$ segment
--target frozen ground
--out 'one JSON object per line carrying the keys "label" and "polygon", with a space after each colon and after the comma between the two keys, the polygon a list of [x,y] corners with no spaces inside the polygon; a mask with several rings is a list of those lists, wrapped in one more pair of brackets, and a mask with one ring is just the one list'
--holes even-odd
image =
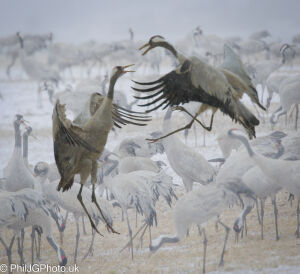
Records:
{"label": "frozen ground", "polygon": [[[225,265],[222,269],[217,267],[224,236],[224,231],[220,226],[217,232],[213,221],[207,224],[208,247],[207,256],[207,270],[216,273],[230,272],[239,273],[300,273],[300,246],[295,238],[296,220],[296,203],[291,208],[287,200],[289,194],[282,190],[278,197],[280,240],[276,242],[273,222],[273,210],[270,200],[266,202],[265,219],[265,240],[260,240],[260,228],[257,221],[256,210],[252,211],[247,220],[248,230],[248,235],[235,244],[232,229],[230,234],[225,259]],[[81,260],[88,248],[91,237],[90,228],[86,221],[88,235],[81,234],[79,249],[78,265],[81,273],[199,273],[202,266],[203,240],[198,234],[197,230],[194,226],[190,232],[190,236],[175,245],[167,245],[151,255],[148,248],[150,235],[146,234],[142,248],[134,251],[134,262],[130,258],[128,249],[119,254],[120,249],[128,242],[128,235],[126,222],[121,222],[121,214],[118,208],[115,212],[114,227],[121,235],[111,235],[101,226],[104,237],[96,236],[93,255],[82,262]],[[29,147],[29,163],[34,165],[38,161],[54,162],[51,126],[52,105],[48,101],[47,95],[43,93],[43,108],[37,108],[36,83],[25,80],[0,82],[0,91],[2,95],[0,102],[0,168],[1,172],[12,154],[14,142],[12,122],[16,113],[22,113],[25,119],[30,122],[36,139],[31,137]],[[207,159],[222,156],[216,141],[217,134],[222,133],[234,126],[229,118],[217,113],[212,133],[206,133],[206,146],[203,148],[203,130],[198,127],[198,146],[194,148]],[[107,147],[111,149],[127,136],[142,135],[161,128],[163,112],[154,113],[153,121],[146,127],[139,127],[129,126],[110,134]],[[159,202],[157,206],[158,216],[158,226],[152,229],[152,237],[154,238],[161,234],[173,233],[173,227],[172,210],[163,202]],[[76,229],[74,221],[70,216],[65,233],[64,243],[63,247],[68,257],[68,264],[73,265]],[[41,258],[43,263],[56,264],[58,258],[43,237]],[[237,205],[232,208],[224,210],[221,218],[230,228],[241,210]],[[176,193],[180,198],[184,193],[180,178],[167,166],[167,171],[173,178]],[[133,92],[130,88],[129,78],[119,79],[117,88],[123,91],[131,100]],[[25,254],[26,261],[30,262],[30,229],[26,229]],[[271,132],[271,128],[268,122],[262,123],[257,130],[258,136]],[[283,118],[281,123],[275,128],[287,132],[292,131],[292,124],[285,125]],[[6,263],[7,259],[3,247],[0,245],[0,263]],[[184,121],[183,116],[178,113],[173,124],[183,125]],[[187,144],[194,147],[194,138],[191,132]],[[135,212],[130,212],[131,221],[135,231]],[[166,155],[158,155],[154,158],[167,162]],[[14,247],[13,260],[18,263],[18,255]],[[56,238],[59,243],[59,235],[53,223]],[[278,104],[275,97],[272,110],[276,108]],[[204,115],[203,119],[209,120],[209,116]],[[138,226],[142,222],[139,217]],[[137,245],[138,241],[133,244]]]}

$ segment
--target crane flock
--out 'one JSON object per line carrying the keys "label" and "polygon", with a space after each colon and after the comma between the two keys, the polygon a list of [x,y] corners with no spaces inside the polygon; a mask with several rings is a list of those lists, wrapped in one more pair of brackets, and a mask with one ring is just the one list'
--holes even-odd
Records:
{"label": "crane flock", "polygon": [[[254,32],[248,40],[210,37],[198,26],[193,32],[173,45],[160,35],[152,36],[147,43],[135,40],[133,29],[129,28],[130,40],[101,44],[92,41],[82,45],[53,44],[53,34],[33,35],[18,33],[0,39],[0,54],[5,54],[9,64],[4,68],[13,86],[17,84],[14,71],[21,70],[27,78],[38,86],[40,101],[42,88],[48,91],[49,99],[36,110],[30,100],[30,110],[24,111],[26,104],[18,103],[23,107],[12,106],[13,127],[1,125],[0,131],[14,132],[11,156],[2,161],[2,177],[0,183],[0,240],[9,265],[14,264],[14,242],[17,237],[20,265],[29,263],[26,250],[28,227],[31,227],[31,262],[45,260],[45,245],[36,245],[35,231],[44,237],[55,254],[58,265],[65,266],[73,258],[74,263],[83,264],[92,257],[101,257],[98,249],[110,254],[110,258],[130,258],[133,265],[145,254],[151,255],[150,261],[169,252],[176,254],[176,245],[182,245],[193,236],[192,226],[197,224],[199,233],[203,238],[203,250],[192,258],[197,261],[189,271],[180,268],[178,272],[203,272],[224,268],[231,259],[224,256],[232,249],[231,226],[237,239],[248,231],[246,220],[253,222],[250,214],[257,214],[260,233],[251,235],[265,241],[270,232],[266,224],[268,220],[266,201],[270,196],[273,208],[275,232],[274,242],[290,237],[280,224],[282,204],[288,204],[285,191],[298,199],[296,211],[288,214],[296,217],[296,237],[300,238],[300,135],[298,129],[300,94],[300,73],[297,66],[300,44],[295,35],[295,45],[265,42],[271,37],[269,30]],[[209,222],[222,227],[225,231],[218,264],[212,263],[209,244],[217,240],[210,236]],[[189,129],[193,124],[208,132],[206,146],[189,147],[186,131],[184,144],[180,131]],[[89,219],[91,235],[88,247],[80,260],[86,236],[80,233],[80,224],[85,218]],[[34,148],[41,145],[40,138],[46,140],[45,152]],[[132,72],[133,86],[129,86],[128,72]],[[293,126],[287,124],[294,111],[295,115]],[[247,242],[250,238],[244,237],[245,248],[240,253],[247,252]],[[149,238],[149,244],[142,248],[143,238]],[[135,255],[134,241],[139,236],[139,242]],[[0,84],[4,102],[8,96]],[[151,271],[164,271],[154,265]],[[286,123],[278,119],[286,114]],[[103,223],[109,233],[100,230]],[[65,73],[66,68],[72,75],[69,79]],[[167,234],[173,226],[174,234]],[[109,251],[103,244],[109,242]],[[118,251],[112,248],[116,241]],[[60,234],[60,244],[55,238]],[[129,247],[130,256],[124,252]],[[174,264],[176,257],[167,264]],[[188,255],[190,248],[184,247]],[[263,95],[266,87],[268,96]],[[202,122],[208,117],[208,124]],[[113,271],[119,271],[116,264]],[[137,64],[121,65],[128,62]]]}

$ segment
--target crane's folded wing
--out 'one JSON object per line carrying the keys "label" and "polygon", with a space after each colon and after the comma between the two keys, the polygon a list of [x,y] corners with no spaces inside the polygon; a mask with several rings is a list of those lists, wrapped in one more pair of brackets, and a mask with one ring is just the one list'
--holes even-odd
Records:
{"label": "crane's folded wing", "polygon": [[65,112],[65,105],[63,105],[59,104],[59,100],[57,100],[53,113],[53,138],[61,140],[64,143],[73,146],[83,147],[89,151],[99,153],[99,151],[89,144],[81,137],[78,135],[85,135],[85,133],[80,127],[73,125],[71,121],[66,117]]}

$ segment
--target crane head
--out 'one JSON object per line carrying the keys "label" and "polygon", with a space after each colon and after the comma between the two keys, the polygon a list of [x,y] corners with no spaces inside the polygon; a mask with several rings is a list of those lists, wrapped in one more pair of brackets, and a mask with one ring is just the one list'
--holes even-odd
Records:
{"label": "crane head", "polygon": [[16,35],[19,41],[21,49],[22,48],[24,47],[24,41],[20,33],[21,32],[17,32]]}
{"label": "crane head", "polygon": [[128,72],[136,72],[133,70],[127,70],[125,69],[132,66],[135,64],[129,64],[131,65],[121,66],[117,66],[113,68],[111,75],[111,77],[115,77],[117,78]]}
{"label": "crane head", "polygon": [[47,163],[43,162],[39,162],[35,165],[34,170],[34,175],[35,177],[39,176],[42,177],[46,176],[49,170],[49,167]]}
{"label": "crane head", "polygon": [[15,123],[18,127],[19,126],[22,124],[26,127],[27,127],[26,123],[24,123],[28,121],[24,120],[23,115],[19,114],[16,114],[15,117],[14,125]]}
{"label": "crane head", "polygon": [[141,47],[138,49],[141,50],[147,47],[149,47],[141,54],[144,55],[149,51],[154,48],[160,46],[162,46],[167,43],[165,39],[163,39],[165,38],[159,35],[155,35],[150,38],[149,42],[145,44]]}

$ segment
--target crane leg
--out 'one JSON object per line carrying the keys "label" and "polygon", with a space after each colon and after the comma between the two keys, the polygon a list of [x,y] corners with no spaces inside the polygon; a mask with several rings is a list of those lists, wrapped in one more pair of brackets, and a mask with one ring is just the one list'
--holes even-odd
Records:
{"label": "crane leg", "polygon": [[12,262],[11,253],[13,252],[11,252],[13,244],[15,239],[15,234],[12,238],[10,243],[9,246],[7,246],[3,239],[0,236],[0,241],[3,245],[6,251],[8,259],[8,272],[9,274],[13,273],[11,271],[11,266]]}
{"label": "crane leg", "polygon": [[24,264],[24,260],[23,251],[21,247],[21,240],[19,236],[17,237],[18,247],[18,252],[20,259],[20,265],[23,265]]}
{"label": "crane leg", "polygon": [[[112,227],[107,221],[96,199],[95,190],[95,184],[97,181],[97,173],[98,165],[97,161],[93,161],[92,164],[91,180],[92,186],[92,202],[95,203],[95,204],[99,211],[103,220],[106,224],[107,229],[113,233],[120,234],[119,232],[115,231]],[[97,229],[93,227],[98,233],[99,233]]]}
{"label": "crane leg", "polygon": [[130,225],[129,219],[127,211],[124,212],[126,217],[128,227],[128,231],[130,239],[130,243],[131,255],[132,261],[133,259],[133,242],[132,231]]}
{"label": "crane leg", "polygon": [[34,261],[34,245],[35,235],[35,231],[34,227],[32,227],[31,240],[31,262],[33,265]]}
{"label": "crane leg", "polygon": [[261,220],[259,211],[259,207],[257,199],[255,199],[256,206],[257,212],[257,216],[259,225],[261,225]]}
{"label": "crane leg", "polygon": [[23,254],[24,246],[24,242],[25,232],[24,228],[22,229],[21,230],[21,238],[20,247]]}
{"label": "crane leg", "polygon": [[295,126],[295,130],[297,130],[298,124],[299,110],[299,106],[300,105],[296,104],[296,111]]}
{"label": "crane leg", "polygon": [[186,129],[190,129],[194,122],[195,121],[196,121],[205,129],[209,131],[210,131],[212,127],[214,112],[212,115],[211,120],[210,127],[206,127],[202,122],[197,119],[198,114],[199,116],[198,111],[194,116],[187,111],[182,107],[178,106],[177,108],[176,106],[176,110],[180,110],[184,111],[192,117],[192,119],[187,125],[183,127],[173,131],[159,138],[153,139],[145,139],[148,141],[153,142],[153,143],[165,138],[176,133]]}
{"label": "crane leg", "polygon": [[146,226],[143,231],[140,237],[139,242],[136,248],[138,248],[140,245],[140,248],[142,248],[143,242],[143,238],[147,228],[147,226]]}
{"label": "crane leg", "polygon": [[296,237],[299,238],[300,237],[299,232],[299,220],[300,206],[300,201],[298,198],[297,209],[297,224]]}
{"label": "crane leg", "polygon": [[36,255],[38,260],[40,261],[40,253],[41,241],[41,237],[42,231],[40,227],[36,227],[38,238],[38,244],[36,244],[36,240],[35,239],[36,251]]}
{"label": "crane leg", "polygon": [[225,236],[223,248],[219,264],[219,268],[220,267],[224,265],[224,256],[227,242],[229,233],[230,230],[228,226],[227,226],[223,223],[220,221],[217,222],[220,224],[224,227],[226,234]]}
{"label": "crane leg", "polygon": [[83,234],[86,235],[87,235],[86,229],[85,226],[84,216],[82,216],[82,222]]}
{"label": "crane leg", "polygon": [[[91,255],[92,257],[93,253],[93,248],[95,236],[96,234],[94,230],[92,230],[92,237],[91,241],[90,246],[87,252],[84,256],[82,260],[83,262],[87,257],[89,255]],[[98,220],[96,223],[96,227],[98,224]]]}
{"label": "crane leg", "polygon": [[206,255],[207,243],[207,239],[204,227],[202,231],[203,235],[203,265],[202,272],[203,274],[205,273],[205,269]]}
{"label": "crane leg", "polygon": [[264,223],[264,201],[262,198],[260,202],[261,202],[261,238],[263,241],[264,237],[264,233],[263,229]]}
{"label": "crane leg", "polygon": [[200,113],[202,113],[205,109],[200,108],[197,112],[196,115],[193,115],[184,108],[185,107],[179,106],[177,106],[172,109],[177,110],[183,111],[189,115],[191,118],[192,116],[192,121],[195,121],[199,123],[205,130],[210,131],[211,131],[214,117],[215,112],[215,110],[212,114],[210,122],[210,126],[208,127],[205,125],[195,117],[198,117]]}
{"label": "crane leg", "polygon": [[80,218],[76,217],[76,230],[77,228],[76,241],[75,249],[74,258],[74,262],[76,265],[77,260],[78,246],[80,237],[79,224],[79,219]]}
{"label": "crane leg", "polygon": [[81,187],[78,193],[77,198],[79,201],[81,205],[88,217],[91,225],[94,230],[95,228],[95,230],[99,235],[103,236],[98,230],[93,221],[84,204],[82,200],[82,195],[81,195],[83,187],[83,184],[81,184]]}
{"label": "crane leg", "polygon": [[272,200],[272,202],[274,209],[275,226],[276,235],[276,239],[278,242],[279,238],[278,225],[278,211],[276,201],[276,195]]}
{"label": "crane leg", "polygon": [[[134,240],[138,234],[139,234],[141,230],[145,228],[145,225],[147,228],[147,223],[144,223],[138,230],[132,238],[132,240]],[[131,242],[131,241],[130,239],[128,243],[127,241],[127,244],[119,251],[120,253],[128,247],[129,247],[129,246]]]}

